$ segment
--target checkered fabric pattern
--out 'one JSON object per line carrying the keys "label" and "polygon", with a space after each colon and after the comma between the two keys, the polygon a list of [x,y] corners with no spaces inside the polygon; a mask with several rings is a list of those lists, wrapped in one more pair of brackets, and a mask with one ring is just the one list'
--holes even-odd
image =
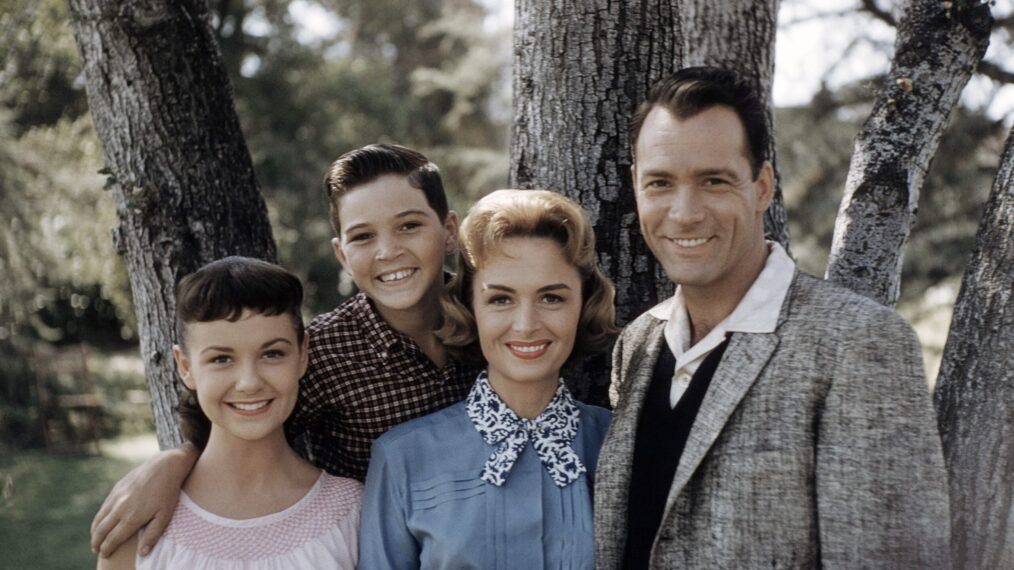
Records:
{"label": "checkered fabric pattern", "polygon": [[287,427],[293,447],[313,463],[334,475],[365,480],[372,442],[393,426],[408,420],[440,409],[465,398],[479,369],[451,361],[442,369],[436,367],[412,339],[393,330],[379,315],[371,302],[362,292],[330,312],[316,317],[309,326],[310,342],[308,371],[301,381],[299,401]]}

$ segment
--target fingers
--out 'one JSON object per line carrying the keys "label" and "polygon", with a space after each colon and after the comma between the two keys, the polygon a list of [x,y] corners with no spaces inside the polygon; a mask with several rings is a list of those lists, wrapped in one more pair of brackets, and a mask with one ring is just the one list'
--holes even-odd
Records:
{"label": "fingers", "polygon": [[108,557],[114,553],[118,548],[122,544],[137,532],[140,525],[128,521],[124,519],[119,519],[116,524],[106,535],[99,548],[99,554],[104,557]]}
{"label": "fingers", "polygon": [[120,518],[114,515],[113,508],[110,501],[107,499],[93,519],[91,527],[91,548],[93,552],[99,552],[101,546],[109,533],[116,525],[119,522]]}
{"label": "fingers", "polygon": [[171,511],[160,511],[142,530],[138,542],[138,554],[144,556],[148,554],[164,533],[171,519]]}

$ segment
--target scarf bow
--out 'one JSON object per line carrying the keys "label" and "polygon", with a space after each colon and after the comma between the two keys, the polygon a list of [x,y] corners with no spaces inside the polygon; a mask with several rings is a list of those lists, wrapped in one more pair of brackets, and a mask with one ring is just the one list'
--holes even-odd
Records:
{"label": "scarf bow", "polygon": [[587,470],[571,445],[577,433],[580,417],[579,410],[569,391],[561,382],[550,404],[533,420],[518,417],[500,398],[490,385],[486,373],[482,372],[466,399],[466,410],[474,426],[485,442],[496,448],[484,465],[481,479],[496,486],[503,486],[515,463],[527,444],[531,442],[541,462],[557,486],[563,488],[575,480]]}

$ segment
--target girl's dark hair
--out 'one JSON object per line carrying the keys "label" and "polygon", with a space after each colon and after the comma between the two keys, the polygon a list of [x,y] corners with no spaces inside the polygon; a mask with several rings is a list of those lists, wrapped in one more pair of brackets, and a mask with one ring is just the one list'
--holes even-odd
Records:
{"label": "girl's dark hair", "polygon": [[[299,342],[303,341],[304,329],[301,311],[303,288],[298,278],[283,268],[261,260],[245,257],[231,256],[210,263],[183,278],[176,288],[176,333],[181,348],[186,352],[187,330],[190,323],[222,320],[237,321],[245,310],[268,316],[284,314],[290,317]],[[204,448],[210,435],[211,423],[200,407],[195,392],[183,386],[178,409],[183,436],[200,449]]]}

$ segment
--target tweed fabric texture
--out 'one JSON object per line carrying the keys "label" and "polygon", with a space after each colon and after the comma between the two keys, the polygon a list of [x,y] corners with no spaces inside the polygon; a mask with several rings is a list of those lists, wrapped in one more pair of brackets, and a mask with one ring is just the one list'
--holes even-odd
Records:
{"label": "tweed fabric texture", "polygon": [[[948,566],[949,518],[947,483],[939,435],[924,376],[918,342],[910,326],[892,310],[822,280],[797,272],[773,333],[734,333],[708,389],[676,470],[650,558],[650,568],[944,568]],[[616,410],[598,464],[595,517],[598,569],[620,568],[624,546],[631,464],[638,418],[659,352],[666,349],[663,322],[646,313],[626,327],[615,347],[610,395]]]}
{"label": "tweed fabric texture", "polygon": [[293,447],[313,463],[334,475],[364,480],[373,441],[393,426],[443,408],[464,398],[479,370],[450,360],[444,368],[438,368],[411,338],[395,331],[382,319],[369,299],[360,292],[331,312],[316,317],[307,328],[310,340],[308,370],[301,382],[298,404],[287,428]]}

